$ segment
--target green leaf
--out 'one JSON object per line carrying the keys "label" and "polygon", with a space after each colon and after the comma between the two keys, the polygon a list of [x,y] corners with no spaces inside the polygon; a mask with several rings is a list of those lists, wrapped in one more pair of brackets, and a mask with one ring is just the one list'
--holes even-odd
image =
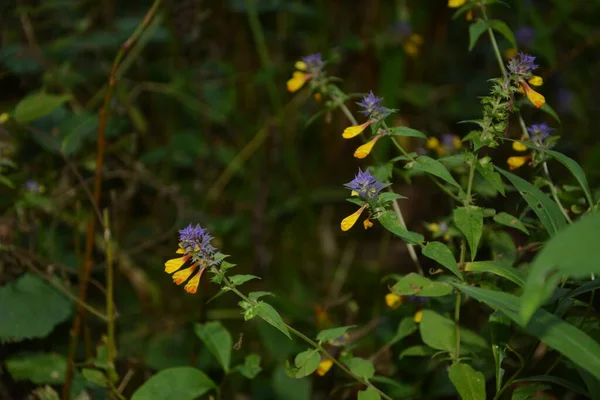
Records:
{"label": "green leaf", "polygon": [[484,164],[479,159],[475,166],[478,173],[495,188],[505,197],[505,192],[504,185],[501,178],[500,174],[494,170],[494,165],[490,162]]}
{"label": "green leaf", "polygon": [[[538,393],[550,389],[550,386],[537,383],[530,384],[516,387],[512,394],[511,400],[527,400],[538,397]],[[551,397],[545,396],[540,396],[539,398],[543,400],[551,400]]]}
{"label": "green leaf", "polygon": [[394,337],[391,341],[391,344],[396,343],[405,338],[409,336],[417,330],[417,325],[412,316],[410,317],[406,317],[401,320],[397,328],[396,333]]}
{"label": "green leaf", "polygon": [[107,387],[109,382],[107,378],[103,372],[99,370],[88,368],[83,368],[81,372],[86,381],[92,383],[101,387]]}
{"label": "green leaf", "polygon": [[217,360],[223,368],[225,372],[229,371],[231,356],[231,352],[233,345],[233,341],[231,336],[227,329],[218,321],[214,321],[203,324],[195,324],[194,329],[195,333],[202,341],[210,352]]}
{"label": "green leaf", "polygon": [[334,328],[323,330],[319,332],[316,339],[321,342],[325,342],[336,339],[345,334],[348,329],[355,327],[355,324],[350,326],[346,326]]}
{"label": "green leaf", "polygon": [[455,351],[456,345],[456,338],[455,325],[454,321],[440,315],[434,311],[425,309],[423,313],[419,328],[422,340],[425,344],[434,349],[443,350],[450,352]]}
{"label": "green leaf", "polygon": [[449,248],[444,244],[437,241],[429,242],[422,249],[422,254],[425,256],[434,260],[445,267],[451,272],[456,275],[459,279],[464,280],[460,271],[457,266],[456,260],[453,254]]}
{"label": "green leaf", "polygon": [[134,392],[130,400],[194,400],[217,386],[211,379],[200,370],[190,367],[176,367],[160,371],[153,376]]}
{"label": "green leaf", "polygon": [[421,171],[436,176],[458,188],[458,189],[462,189],[458,183],[452,176],[445,166],[440,162],[434,159],[427,156],[421,155],[423,156],[418,156],[414,162],[407,163],[406,168],[410,169],[413,171]]}
{"label": "green leaf", "polygon": [[[589,394],[585,395],[585,390],[580,389],[570,388],[576,392],[577,392],[582,394],[587,397],[591,397],[592,400],[600,400],[600,380],[594,377],[585,370],[581,369],[582,368],[577,367],[578,372],[585,384],[591,396]],[[569,381],[565,382],[572,385]]]}
{"label": "green leaf", "polygon": [[346,362],[346,364],[353,374],[359,377],[367,380],[373,377],[375,372],[375,369],[371,361],[364,359],[356,357],[352,357],[351,359]]}
{"label": "green leaf", "polygon": [[498,32],[506,38],[511,44],[514,49],[518,48],[514,35],[512,31],[506,23],[500,20],[493,19],[489,21],[489,25],[490,25],[492,29]]}
{"label": "green leaf", "polygon": [[427,136],[421,132],[417,130],[404,126],[399,127],[390,128],[389,130],[389,134],[393,136],[410,137],[414,137],[423,139],[427,140]]}
{"label": "green leaf", "polygon": [[[549,104],[545,102],[540,109],[541,110],[551,116],[560,124],[562,124],[561,120],[557,113],[556,112]],[[530,103],[532,102],[526,102],[529,103],[533,108],[533,104]]]}
{"label": "green leaf", "polygon": [[457,227],[465,236],[469,245],[471,253],[471,261],[475,259],[479,242],[481,238],[483,230],[483,220],[484,216],[483,211],[480,207],[469,206],[467,207],[458,207],[453,212],[453,218]]}
{"label": "green leaf", "polygon": [[11,357],[5,361],[5,365],[6,369],[10,374],[14,380],[28,380],[38,385],[43,384],[59,384],[64,381],[66,366],[66,358],[62,355],[54,353],[39,353],[37,354],[19,354]]}
{"label": "green leaf", "polygon": [[22,99],[17,105],[14,112],[14,119],[20,123],[27,123],[43,117],[52,113],[55,109],[59,107],[70,99],[70,95],[53,95],[42,92],[38,92],[29,95]]}
{"label": "green leaf", "polygon": [[396,193],[390,192],[385,192],[378,195],[378,202],[382,203],[389,202],[400,199],[406,199],[407,197],[401,195]]}
{"label": "green leaf", "polygon": [[245,361],[243,365],[236,366],[236,370],[240,372],[245,378],[251,379],[255,378],[262,370],[260,366],[261,357],[256,354],[250,354],[245,357]]}
{"label": "green leaf", "polygon": [[234,275],[229,277],[229,279],[235,286],[240,285],[248,281],[255,279],[260,279],[259,277],[252,275]]}
{"label": "green leaf", "polygon": [[423,243],[424,239],[423,235],[413,232],[411,232],[404,228],[393,211],[386,211],[377,219],[381,224],[384,228],[391,232],[395,235],[401,238],[406,242],[410,244],[418,244]]}
{"label": "green leaf", "polygon": [[274,294],[270,292],[262,291],[258,291],[256,292],[252,292],[248,294],[248,298],[251,300],[255,301],[262,297],[267,296],[274,296]]}
{"label": "green leaf", "polygon": [[379,394],[375,388],[371,386],[369,386],[366,390],[358,392],[357,400],[380,400],[381,398]]}
{"label": "green leaf", "polygon": [[[573,392],[578,393],[586,397],[590,397],[590,393],[586,392],[586,390],[575,384],[565,379],[553,376],[545,375],[538,375],[534,376],[530,376],[522,379],[517,379],[512,382],[516,383],[541,382],[550,383],[554,385],[558,385],[573,391]],[[585,371],[578,368],[576,368],[580,371]]]}
{"label": "green leaf", "polygon": [[399,295],[412,295],[426,297],[438,297],[445,296],[451,293],[454,289],[448,283],[440,282],[435,282],[416,273],[411,273],[401,278],[391,289],[392,292]]}
{"label": "green leaf", "polygon": [[538,217],[550,235],[553,236],[567,224],[564,216],[556,203],[540,190],[525,180],[505,170],[495,167],[499,172],[509,179],[514,186],[518,189],[520,193]]}
{"label": "green leaf", "polygon": [[524,321],[528,321],[538,307],[542,305],[551,295],[556,285],[563,277],[568,276],[578,278],[600,273],[600,246],[598,245],[600,236],[600,212],[584,216],[573,224],[568,226],[548,241],[535,258],[530,269],[522,299],[521,315]]}
{"label": "green leaf", "polygon": [[69,318],[73,308],[70,300],[39,276],[30,273],[26,273],[16,280],[0,287],[0,314],[1,318],[0,329],[0,341],[20,341],[25,339],[46,337],[59,324]]}
{"label": "green leaf", "polygon": [[527,234],[529,234],[527,229],[521,221],[517,218],[505,212],[501,212],[493,217],[494,221],[500,224],[517,229]]}
{"label": "green leaf", "polygon": [[435,353],[435,350],[428,346],[422,345],[416,345],[407,348],[400,353],[399,359],[406,357],[429,357]]}
{"label": "green leaf", "polygon": [[269,304],[261,301],[262,302],[258,302],[257,310],[257,315],[261,317],[264,321],[268,323],[283,333],[291,340],[291,337],[287,326],[277,311]]}
{"label": "green leaf", "polygon": [[485,383],[485,379],[483,373],[474,370],[469,364],[459,363],[453,363],[448,370],[448,375],[450,380],[463,400],[486,400]]}
{"label": "green leaf", "polygon": [[525,283],[525,278],[521,272],[513,267],[512,267],[504,262],[492,261],[483,261],[481,262],[470,262],[465,265],[465,271],[481,273],[491,273],[502,277],[511,281],[521,287],[523,287]]}
{"label": "green leaf", "polygon": [[597,378],[600,378],[600,345],[584,332],[543,309],[538,309],[526,325],[518,312],[522,306],[518,298],[511,294],[452,283],[457,289],[479,301],[483,302],[494,309],[499,310],[527,332],[561,353],[576,364],[585,369]]}
{"label": "green leaf", "polygon": [[473,49],[477,42],[480,36],[487,30],[489,26],[487,22],[480,19],[473,23],[469,27],[469,52]]}
{"label": "green leaf", "polygon": [[297,369],[295,372],[295,378],[302,378],[311,374],[317,369],[321,359],[320,354],[316,349],[310,349],[298,354],[295,358],[294,363]]}

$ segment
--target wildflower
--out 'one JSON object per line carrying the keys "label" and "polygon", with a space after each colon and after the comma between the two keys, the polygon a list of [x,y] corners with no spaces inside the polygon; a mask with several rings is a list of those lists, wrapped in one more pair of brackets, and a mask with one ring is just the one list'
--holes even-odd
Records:
{"label": "wildflower", "polygon": [[354,157],[357,158],[362,159],[368,156],[376,143],[383,135],[379,134],[374,137],[368,142],[360,146],[356,149],[354,153]]}
{"label": "wildflower", "polygon": [[295,67],[298,71],[293,72],[292,78],[287,81],[287,88],[289,92],[294,92],[300,89],[308,80],[317,78],[322,75],[322,70],[325,64],[320,53],[316,53],[307,56],[296,62]]}
{"label": "wildflower", "polygon": [[328,358],[323,358],[318,365],[316,372],[319,376],[324,376],[331,368],[333,364],[332,360]]}
{"label": "wildflower", "polygon": [[387,293],[385,297],[385,301],[387,306],[393,309],[397,308],[402,304],[404,300],[403,296],[398,295],[393,293]]}
{"label": "wildflower", "polygon": [[355,137],[361,133],[370,125],[388,116],[393,111],[381,105],[382,98],[375,97],[372,91],[368,95],[364,97],[362,102],[356,103],[364,109],[359,112],[367,117],[367,121],[364,123],[359,125],[351,126],[345,129],[342,136],[347,139]]}
{"label": "wildflower", "polygon": [[507,159],[507,163],[509,167],[510,170],[516,169],[522,166],[528,161],[531,156],[527,155],[525,156],[514,156],[510,157]]}
{"label": "wildflower", "polygon": [[423,313],[423,311],[422,310],[418,310],[414,315],[414,317],[413,318],[415,323],[420,323],[422,319]]}
{"label": "wildflower", "polygon": [[465,4],[468,0],[448,0],[448,7],[452,8],[456,8],[460,7]]}
{"label": "wildflower", "polygon": [[555,130],[545,123],[539,124],[534,124],[528,127],[527,126],[527,130],[531,136],[531,140],[538,146],[544,146],[546,141],[551,135],[551,133]]}
{"label": "wildflower", "polygon": [[540,108],[545,102],[544,96],[532,89],[529,85],[530,84],[534,86],[540,86],[544,83],[541,77],[533,75],[533,73],[539,66],[534,63],[535,57],[521,52],[515,57],[510,60],[508,66],[509,71],[514,75],[514,79],[519,83],[519,91],[523,92],[536,108]]}
{"label": "wildflower", "polygon": [[527,47],[531,47],[535,39],[536,34],[535,29],[530,26],[522,26],[517,28],[515,32],[515,37],[517,42],[520,46]]}
{"label": "wildflower", "polygon": [[442,137],[442,141],[435,137],[428,138],[426,145],[427,148],[435,151],[440,156],[450,153],[461,148],[462,144],[461,138],[456,135],[450,134],[444,134]]}
{"label": "wildflower", "polygon": [[419,34],[413,33],[408,38],[402,45],[405,51],[409,56],[413,57],[417,56],[424,41],[423,37]]}
{"label": "wildflower", "polygon": [[536,57],[520,52],[515,57],[509,61],[508,68],[510,72],[521,77],[527,77],[535,70],[540,66],[534,64],[535,58]]}
{"label": "wildflower", "polygon": [[[380,182],[368,172],[364,172],[359,169],[358,173],[352,181],[344,185],[347,188],[351,190],[351,195],[357,195],[366,201],[357,211],[342,220],[341,225],[342,231],[346,231],[352,228],[364,210],[366,209],[370,202],[376,200],[377,196],[387,185]],[[363,224],[364,228],[366,229],[372,226],[369,216]]]}
{"label": "wildflower", "polygon": [[[555,130],[545,123],[535,124],[527,127],[527,130],[530,136],[528,140],[537,146],[550,148],[552,143],[548,143],[551,133]],[[522,156],[512,156],[507,159],[507,164],[509,165],[509,169],[516,169],[524,165],[529,159],[534,159],[535,153],[531,154]],[[528,147],[523,142],[515,141],[512,146],[513,150],[520,152],[528,151]]]}
{"label": "wildflower", "polygon": [[509,60],[517,56],[517,49],[512,47],[510,48],[508,48],[504,53],[504,57]]}
{"label": "wildflower", "polygon": [[[176,253],[184,256],[177,258],[168,260],[165,264],[165,271],[171,275],[175,284],[179,285],[187,281],[184,290],[189,293],[196,293],[201,276],[207,267],[219,264],[220,260],[217,257],[217,249],[210,244],[212,237],[206,230],[197,225],[194,228],[191,224],[184,229],[179,231],[180,235],[180,239],[179,248]],[[188,267],[180,270],[188,261],[192,264]]]}

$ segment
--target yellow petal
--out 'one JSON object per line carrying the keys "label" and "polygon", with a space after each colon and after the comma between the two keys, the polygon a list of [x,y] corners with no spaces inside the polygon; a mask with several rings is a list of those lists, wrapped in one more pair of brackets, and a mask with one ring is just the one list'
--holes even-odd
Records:
{"label": "yellow petal", "polygon": [[10,116],[8,113],[3,113],[1,114],[0,115],[0,124],[3,124],[9,120]]}
{"label": "yellow petal", "polygon": [[448,0],[448,7],[453,8],[457,8],[461,6],[466,3],[467,0]]}
{"label": "yellow petal", "polygon": [[514,157],[510,157],[506,160],[510,170],[516,169],[522,166],[528,161],[529,157],[530,156],[512,156]]}
{"label": "yellow petal", "polygon": [[508,48],[504,53],[505,58],[507,59],[511,59],[515,57],[516,57],[517,53],[517,49],[515,48]]}
{"label": "yellow petal", "polygon": [[453,135],[453,145],[455,149],[460,149],[462,146],[462,140],[457,135]]}
{"label": "yellow petal", "polygon": [[526,151],[529,148],[522,143],[520,142],[513,142],[512,149],[513,147],[513,150],[520,152]]}
{"label": "yellow petal", "polygon": [[301,61],[297,61],[295,64],[295,68],[301,71],[305,71],[307,68],[307,64],[305,62]]}
{"label": "yellow petal", "polygon": [[293,73],[292,78],[287,81],[287,90],[290,92],[294,92],[300,89],[308,79],[309,78],[308,74],[306,74],[302,72],[297,71]]}
{"label": "yellow petal", "polygon": [[414,316],[414,322],[416,323],[420,323],[422,319],[423,312],[424,311],[420,310],[416,312]]}
{"label": "yellow petal", "polygon": [[360,125],[351,126],[347,128],[343,131],[342,137],[346,139],[349,139],[354,137],[358,135],[364,131],[364,129],[374,122],[370,120]]}
{"label": "yellow petal", "polygon": [[440,147],[440,143],[438,138],[434,137],[431,137],[427,139],[426,146],[429,149],[435,149]]}
{"label": "yellow petal", "polygon": [[354,153],[354,157],[361,159],[365,158],[371,151],[375,144],[382,136],[383,135],[378,135],[371,140],[358,148],[357,149]]}
{"label": "yellow petal", "polygon": [[367,219],[363,221],[364,230],[365,229],[367,229],[373,226],[373,224],[368,217]]}
{"label": "yellow petal", "polygon": [[170,274],[174,272],[180,268],[187,260],[188,257],[182,257],[168,260],[165,264],[165,272],[169,273]]}
{"label": "yellow petal", "polygon": [[545,103],[545,99],[544,96],[529,87],[526,82],[521,82],[521,86],[525,93],[527,97],[532,103],[535,107],[539,108]]}
{"label": "yellow petal", "polygon": [[543,85],[543,80],[541,77],[537,76],[534,76],[528,80],[529,84],[536,86],[540,86]]}
{"label": "yellow petal", "polygon": [[333,364],[333,362],[331,359],[327,358],[327,359],[322,360],[319,364],[317,369],[316,372],[319,376],[324,376],[331,368]]}
{"label": "yellow petal", "polygon": [[343,219],[341,223],[341,230],[343,231],[347,231],[352,228],[352,227],[356,222],[366,207],[368,205],[366,204],[354,213]]}
{"label": "yellow petal", "polygon": [[180,247],[176,252],[176,254],[185,254],[186,252],[186,250],[185,249]]}
{"label": "yellow petal", "polygon": [[401,305],[403,301],[403,297],[393,293],[387,293],[385,297],[385,301],[387,306],[393,309],[397,308]]}
{"label": "yellow petal", "polygon": [[196,268],[197,264],[192,265],[192,266],[174,273],[172,277],[175,284],[179,285],[189,278]]}
{"label": "yellow petal", "polygon": [[199,272],[188,281],[184,288],[185,291],[191,294],[195,294],[197,291],[198,286],[200,281],[200,279],[205,269],[206,268],[201,268]]}

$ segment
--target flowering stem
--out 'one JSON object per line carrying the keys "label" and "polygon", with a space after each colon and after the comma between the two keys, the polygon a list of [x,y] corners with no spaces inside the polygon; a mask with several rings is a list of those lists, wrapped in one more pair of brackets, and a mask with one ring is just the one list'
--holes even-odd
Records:
{"label": "flowering stem", "polygon": [[[298,331],[289,325],[284,323],[287,329],[296,336],[310,345],[328,358],[347,374],[360,383],[368,387],[371,387],[378,392],[381,397],[387,400],[392,400],[392,398],[387,395],[369,382],[357,376],[345,365],[333,356],[321,345],[299,331]],[[223,277],[223,281],[228,289],[235,293],[239,297],[246,302],[255,306],[257,306],[258,302],[250,299],[236,288],[226,277]],[[212,271],[219,276],[220,274],[216,267],[212,267]]]}
{"label": "flowering stem", "polygon": [[[507,74],[497,42],[492,28],[488,26],[487,30],[493,47],[496,58],[498,62],[503,75],[506,78]],[[486,22],[486,24],[489,20],[486,12],[486,8],[482,1],[480,5],[482,12],[483,17]]]}

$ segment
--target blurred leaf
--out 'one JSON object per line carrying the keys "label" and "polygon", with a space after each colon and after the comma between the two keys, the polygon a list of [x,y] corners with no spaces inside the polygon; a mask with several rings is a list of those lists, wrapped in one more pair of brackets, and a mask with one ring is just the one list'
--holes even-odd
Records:
{"label": "blurred leaf", "polygon": [[109,383],[107,378],[102,371],[89,368],[83,368],[81,371],[84,378],[89,382],[102,387],[107,387]]}
{"label": "blurred leaf", "polygon": [[449,378],[463,400],[486,400],[485,379],[483,373],[474,370],[469,364],[459,363],[454,363],[449,367],[448,372]]}
{"label": "blurred leaf", "polygon": [[54,95],[43,92],[38,92],[29,95],[22,99],[17,105],[13,115],[16,121],[20,123],[27,123],[38,119],[50,114],[57,108],[71,99],[69,95]]}
{"label": "blurred leaf", "polygon": [[52,387],[48,386],[43,386],[45,387],[38,388],[32,393],[36,396],[35,399],[42,400],[60,400],[60,398],[58,394]]}
{"label": "blurred leaf", "polygon": [[203,342],[211,353],[227,373],[229,371],[231,358],[231,352],[233,345],[233,341],[231,336],[227,329],[218,321],[214,321],[203,324],[195,324],[194,330],[196,334]]}
{"label": "blurred leaf", "polygon": [[409,231],[403,227],[395,213],[392,211],[386,211],[377,219],[381,224],[382,226],[395,235],[401,238],[406,242],[410,244],[419,244],[423,242],[424,238],[421,234]]}
{"label": "blurred leaf", "polygon": [[471,262],[465,264],[465,271],[481,273],[491,273],[502,277],[511,281],[521,287],[523,287],[525,283],[525,278],[520,271],[504,262],[498,261],[483,261],[481,262]]}
{"label": "blurred leaf", "polygon": [[419,326],[421,337],[424,343],[430,347],[437,350],[444,350],[450,352],[455,351],[456,345],[456,334],[454,321],[440,315],[434,311],[426,309],[423,312],[422,319]]}
{"label": "blurred leaf", "polygon": [[279,314],[270,304],[260,301],[258,304],[257,314],[265,321],[273,326],[283,333],[291,340],[291,337],[287,326]]}
{"label": "blurred leaf", "polygon": [[553,236],[567,224],[564,216],[556,203],[540,190],[525,180],[511,173],[500,168],[496,167],[499,172],[509,179],[514,186],[518,189],[520,193],[538,217],[550,235]]}
{"label": "blurred leaf", "polygon": [[416,273],[410,273],[399,280],[391,289],[392,292],[399,295],[412,295],[424,297],[436,297],[445,296],[451,293],[454,289],[448,283],[440,282],[435,282]]}
{"label": "blurred leaf", "polygon": [[559,281],[566,277],[583,277],[600,273],[600,247],[598,243],[600,236],[600,212],[584,216],[573,224],[568,226],[548,241],[537,255],[533,262],[528,275],[522,299],[522,305],[520,313],[524,322],[528,321],[534,313],[551,295]]}
{"label": "blurred leaf", "polygon": [[599,288],[600,288],[600,278],[597,278],[584,284],[578,287],[567,293],[568,296],[573,298],[585,293],[595,290]]}
{"label": "blurred leaf", "polygon": [[589,393],[579,386],[565,379],[559,377],[546,375],[537,375],[535,376],[528,376],[530,377],[515,380],[514,383],[539,382],[545,382],[557,385],[566,388],[582,395],[586,397],[590,397]]}
{"label": "blurred leaf", "polygon": [[427,136],[421,132],[417,130],[405,126],[402,126],[398,127],[394,127],[389,129],[389,131],[390,135],[394,136],[405,137],[414,137],[423,139],[427,140]]}
{"label": "blurred leaf", "polygon": [[452,176],[444,165],[440,162],[427,156],[418,156],[414,162],[410,162],[405,167],[414,171],[420,171],[425,172],[438,177],[447,182],[460,189],[462,188],[460,186]]}
{"label": "blurred leaf", "polygon": [[316,371],[321,359],[320,353],[315,349],[310,349],[298,354],[295,358],[294,363],[297,369],[295,371],[295,378],[302,378],[311,374]]}
{"label": "blurred leaf", "polygon": [[534,314],[526,326],[523,322],[519,312],[521,305],[519,298],[511,294],[452,283],[457,289],[479,301],[483,302],[494,309],[499,310],[527,332],[561,353],[575,363],[585,369],[597,378],[600,378],[600,345],[581,330],[550,313],[542,309],[538,309]]}
{"label": "blurred leaf", "polygon": [[285,400],[310,400],[312,391],[312,383],[310,379],[298,379],[292,378],[287,375],[283,366],[280,366],[275,369],[272,379],[272,387],[276,394],[278,399]]}
{"label": "blurred leaf", "polygon": [[98,124],[98,116],[90,113],[84,113],[80,114],[73,114],[63,120],[59,127],[60,136],[63,138],[61,145],[61,149],[65,155],[71,155],[77,152],[81,148],[85,141],[94,136],[96,132]]}
{"label": "blurred leaf", "polygon": [[260,278],[254,275],[234,275],[229,277],[229,279],[232,283],[236,285],[240,285],[248,281],[255,279],[260,279]]}
{"label": "blurred leaf", "polygon": [[380,400],[381,398],[379,394],[375,389],[375,388],[371,386],[366,389],[366,390],[358,392],[357,400]]}
{"label": "blurred leaf", "polygon": [[359,377],[367,380],[373,377],[375,373],[375,369],[371,361],[361,358],[353,357],[347,361],[346,364],[353,374]]}
{"label": "blurred leaf", "polygon": [[243,365],[236,366],[236,370],[240,372],[243,376],[249,379],[254,379],[262,370],[260,365],[261,359],[260,355],[254,354],[250,354],[245,357],[245,361]]}
{"label": "blurred leaf", "polygon": [[457,266],[456,260],[454,256],[450,250],[446,245],[442,243],[437,241],[429,242],[422,249],[422,254],[425,256],[434,260],[445,267],[460,279],[464,280],[460,271]]}
{"label": "blurred leaf", "polygon": [[37,384],[61,384],[64,380],[66,369],[66,358],[62,355],[54,353],[40,353],[36,354],[19,354],[11,357],[5,361],[4,365],[14,380],[27,380]]}
{"label": "blurred leaf", "polygon": [[508,25],[503,21],[494,19],[489,21],[489,24],[492,29],[498,32],[506,38],[510,43],[513,48],[517,49],[518,47],[515,37],[512,31]]}
{"label": "blurred leaf", "polygon": [[475,259],[479,243],[483,230],[483,211],[480,207],[472,206],[466,207],[459,207],[453,210],[453,218],[457,227],[465,236],[469,244],[471,255],[471,261]]}
{"label": "blurred leaf", "polygon": [[492,259],[501,261],[509,265],[513,265],[517,259],[517,250],[512,238],[512,236],[505,231],[501,230],[497,230],[488,232],[488,242],[491,248],[492,254]]}
{"label": "blurred leaf", "polygon": [[600,400],[600,379],[594,377],[584,369],[577,367],[577,370],[585,384],[588,390],[588,394],[582,389],[568,381],[565,382],[575,388],[567,386],[566,387],[587,397],[589,397],[593,400]]}
{"label": "blurred leaf", "polygon": [[176,367],[160,371],[154,375],[133,393],[131,400],[193,400],[213,389],[217,388],[217,385],[206,375],[200,370],[190,367]]}
{"label": "blurred leaf", "polygon": [[551,388],[547,385],[534,383],[524,386],[520,386],[516,387],[512,394],[511,400],[527,400],[532,398],[536,398],[548,400],[551,400],[553,397],[549,395],[544,397],[542,393],[547,390]]}
{"label": "blurred leaf", "polygon": [[72,302],[56,289],[35,274],[26,273],[16,280],[0,287],[0,314],[2,318],[0,325],[0,341],[20,341],[24,339],[46,337],[59,324],[67,319],[72,314]]}
{"label": "blurred leaf", "polygon": [[522,222],[517,218],[505,212],[501,212],[494,216],[494,221],[503,225],[511,227],[519,230],[529,235],[529,232]]}
{"label": "blurred leaf", "polygon": [[346,326],[328,329],[320,331],[317,336],[317,341],[321,342],[325,342],[336,339],[345,334],[348,329],[355,327],[355,325],[349,325],[351,326]]}
{"label": "blurred leaf", "polygon": [[399,356],[400,360],[405,357],[415,356],[420,357],[429,357],[435,353],[435,350],[428,346],[422,345],[418,345],[405,348]]}
{"label": "blurred leaf", "polygon": [[472,23],[469,27],[469,51],[471,51],[475,46],[480,36],[487,30],[489,26],[487,22],[479,18],[475,23]]}
{"label": "blurred leaf", "polygon": [[391,341],[391,343],[396,343],[409,336],[417,330],[417,325],[412,316],[410,317],[406,317],[401,320],[397,328],[396,333],[394,337]]}
{"label": "blurred leaf", "polygon": [[492,163],[483,164],[479,159],[475,166],[477,170],[482,177],[504,196],[505,196],[505,191],[503,182],[499,173],[494,171],[494,167]]}

